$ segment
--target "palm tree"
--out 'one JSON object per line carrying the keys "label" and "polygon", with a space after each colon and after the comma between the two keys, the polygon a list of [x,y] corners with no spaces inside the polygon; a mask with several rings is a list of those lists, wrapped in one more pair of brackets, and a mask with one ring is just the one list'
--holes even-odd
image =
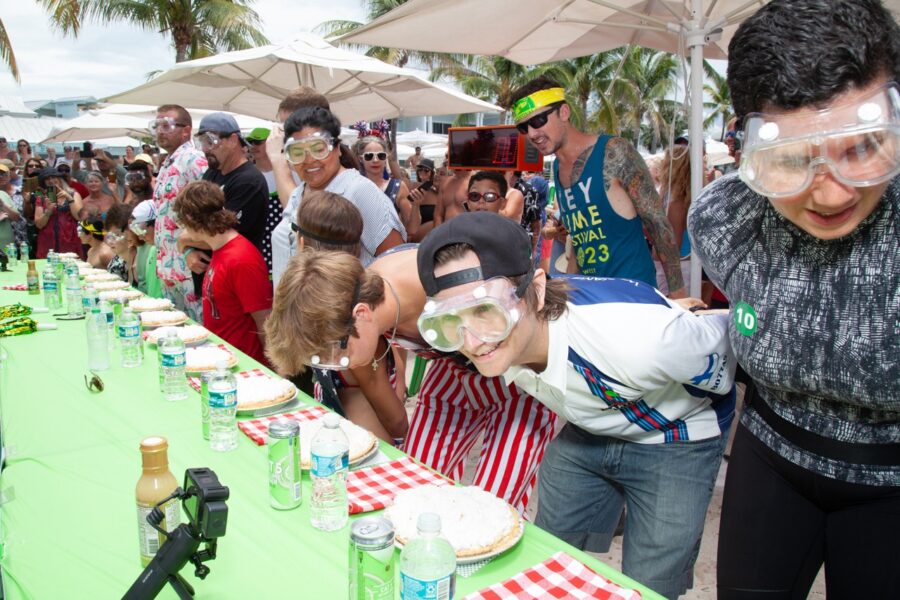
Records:
{"label": "palm tree", "polygon": [[[431,67],[444,61],[444,54],[392,48],[373,46],[366,49],[365,54],[401,68],[407,66],[410,62]],[[335,37],[349,33],[366,24],[361,22],[346,20],[331,20],[322,23],[316,27],[315,31],[327,37]],[[405,3],[408,0],[365,0],[368,21],[371,22],[384,14]],[[359,47],[354,44],[347,44],[352,47]]]}
{"label": "palm tree", "polygon": [[[618,133],[619,123],[615,98],[629,97],[631,91],[629,83],[619,77],[623,61],[628,55],[627,49],[623,47],[589,56],[575,58],[553,63],[553,72],[571,97],[572,121],[575,126]],[[596,105],[596,110],[592,115],[589,110]]]}
{"label": "palm tree", "polygon": [[443,64],[433,67],[429,79],[436,81],[444,77],[448,77],[456,81],[464,93],[501,106],[504,110],[500,116],[501,123],[506,122],[513,91],[540,75],[546,74],[560,78],[556,72],[554,63],[529,68],[498,56],[485,56],[479,55],[467,57],[462,60],[454,57],[447,57]]}
{"label": "palm tree", "polygon": [[[73,0],[37,0],[37,3],[49,14],[51,27],[59,31],[64,35],[71,34],[76,37],[80,29],[79,10],[78,3]],[[0,59],[7,67],[17,83],[21,83],[21,78],[14,52],[5,26],[0,19]]]}
{"label": "palm tree", "polygon": [[671,122],[666,119],[665,108],[668,100],[676,88],[675,75],[678,65],[676,57],[667,53],[637,46],[627,49],[627,55],[621,70],[621,78],[630,84],[631,91],[625,86],[610,100],[610,104],[619,109],[623,128],[628,128],[622,134],[631,139],[637,148],[641,145],[641,125],[646,122],[650,126],[651,144],[663,138],[663,133]]}
{"label": "palm tree", "polygon": [[704,85],[704,92],[711,100],[704,103],[704,107],[713,110],[704,121],[704,129],[708,128],[717,118],[722,117],[722,132],[719,141],[724,141],[725,132],[728,121],[734,116],[732,109],[732,102],[726,77],[714,69],[708,62],[704,61],[703,65],[706,77],[711,81]]}
{"label": "palm tree", "polygon": [[260,16],[250,7],[252,0],[96,0],[81,5],[82,18],[102,22],[126,21],[148,30],[157,31],[171,37],[176,54],[176,62],[208,56],[221,52],[245,49],[269,43],[267,39],[260,30]]}

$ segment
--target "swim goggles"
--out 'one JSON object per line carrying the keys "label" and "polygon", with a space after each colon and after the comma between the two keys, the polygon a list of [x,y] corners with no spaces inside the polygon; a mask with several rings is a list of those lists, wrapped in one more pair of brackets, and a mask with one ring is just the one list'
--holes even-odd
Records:
{"label": "swim goggles", "polygon": [[740,170],[741,179],[754,191],[770,198],[788,197],[801,193],[810,186],[820,167],[825,166],[840,183],[855,187],[872,186],[890,180],[900,172],[900,90],[895,82],[890,82],[863,98],[806,115],[797,115],[795,111],[779,114],[752,113],[744,119],[744,142]]}
{"label": "swim goggles", "polygon": [[311,156],[313,160],[325,160],[336,145],[334,138],[326,132],[316,132],[316,133],[296,139],[290,137],[286,142],[284,148],[285,157],[291,164],[302,164],[306,159],[307,155]]}
{"label": "swim goggles", "polygon": [[485,281],[480,285],[463,294],[440,300],[433,298],[428,299],[417,322],[419,331],[425,341],[435,349],[446,352],[456,351],[463,347],[465,340],[465,330],[483,342],[492,343],[506,339],[522,315],[520,307],[521,300],[516,293],[516,287],[505,277],[496,277]]}

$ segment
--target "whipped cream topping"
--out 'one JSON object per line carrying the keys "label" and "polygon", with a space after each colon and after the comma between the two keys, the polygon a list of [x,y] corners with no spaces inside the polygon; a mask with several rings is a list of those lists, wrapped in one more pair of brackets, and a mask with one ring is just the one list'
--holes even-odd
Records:
{"label": "whipped cream topping", "polygon": [[292,392],[291,397],[296,393],[296,389],[291,382],[283,379],[276,379],[266,376],[245,377],[237,376],[237,390],[238,406],[250,404],[256,404],[284,397],[288,392]]}
{"label": "whipped cream topping", "polygon": [[394,524],[396,536],[408,540],[418,535],[416,525],[419,514],[426,512],[436,513],[441,516],[442,534],[457,552],[490,547],[509,535],[518,522],[507,503],[475,486],[440,486],[429,484],[401,491],[395,497],[392,505],[386,509],[385,515]]}
{"label": "whipped cream topping", "polygon": [[155,298],[147,297],[129,302],[129,306],[134,310],[139,312],[144,311],[167,311],[173,308],[173,304],[170,299],[162,298]]}
{"label": "whipped cream topping", "polygon": [[[374,440],[374,434],[343,418],[340,422],[340,427],[347,436],[349,441],[349,460],[352,462],[367,453],[372,448]],[[311,443],[313,438],[323,426],[321,418],[316,420],[300,422],[301,462],[305,467],[311,463],[310,451]]]}

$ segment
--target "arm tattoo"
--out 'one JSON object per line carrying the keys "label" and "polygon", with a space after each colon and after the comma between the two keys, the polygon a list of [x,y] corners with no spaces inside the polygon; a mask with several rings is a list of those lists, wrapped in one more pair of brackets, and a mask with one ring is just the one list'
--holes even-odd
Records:
{"label": "arm tattoo", "polygon": [[674,233],[666,215],[665,208],[655,188],[649,171],[643,159],[631,143],[622,138],[613,138],[607,144],[604,168],[604,178],[607,191],[613,179],[617,179],[632,201],[636,210],[644,225],[663,266],[670,292],[674,292],[684,285],[680,267],[679,245],[681,240],[674,240]]}

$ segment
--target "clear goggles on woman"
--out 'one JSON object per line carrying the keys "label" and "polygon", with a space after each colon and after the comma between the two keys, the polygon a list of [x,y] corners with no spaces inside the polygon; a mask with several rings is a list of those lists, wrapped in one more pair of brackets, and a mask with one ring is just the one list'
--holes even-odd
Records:
{"label": "clear goggles on woman", "polygon": [[491,343],[500,342],[508,336],[521,316],[520,304],[521,300],[516,294],[516,288],[507,278],[496,277],[488,280],[464,294],[440,300],[433,298],[428,299],[417,322],[420,333],[426,342],[435,349],[446,352],[456,351],[463,347],[465,340],[465,331],[484,342]]}
{"label": "clear goggles on woman", "polygon": [[326,132],[318,132],[298,139],[290,138],[285,142],[284,151],[287,160],[293,164],[302,164],[308,155],[314,160],[324,160],[329,155],[336,145],[335,139]]}
{"label": "clear goggles on woman", "polygon": [[821,166],[825,166],[840,183],[855,187],[873,186],[888,181],[900,173],[900,91],[896,82],[890,82],[863,98],[806,115],[797,115],[795,111],[779,114],[752,113],[744,119],[744,139],[740,170],[741,179],[755,192],[771,198],[779,198],[797,195],[809,187]]}
{"label": "clear goggles on woman", "polygon": [[111,232],[107,232],[105,236],[105,242],[109,245],[113,245],[124,239],[125,237],[124,233]]}
{"label": "clear goggles on woman", "polygon": [[146,173],[141,171],[131,171],[126,173],[125,178],[125,184],[136,183],[146,181],[148,177]]}

